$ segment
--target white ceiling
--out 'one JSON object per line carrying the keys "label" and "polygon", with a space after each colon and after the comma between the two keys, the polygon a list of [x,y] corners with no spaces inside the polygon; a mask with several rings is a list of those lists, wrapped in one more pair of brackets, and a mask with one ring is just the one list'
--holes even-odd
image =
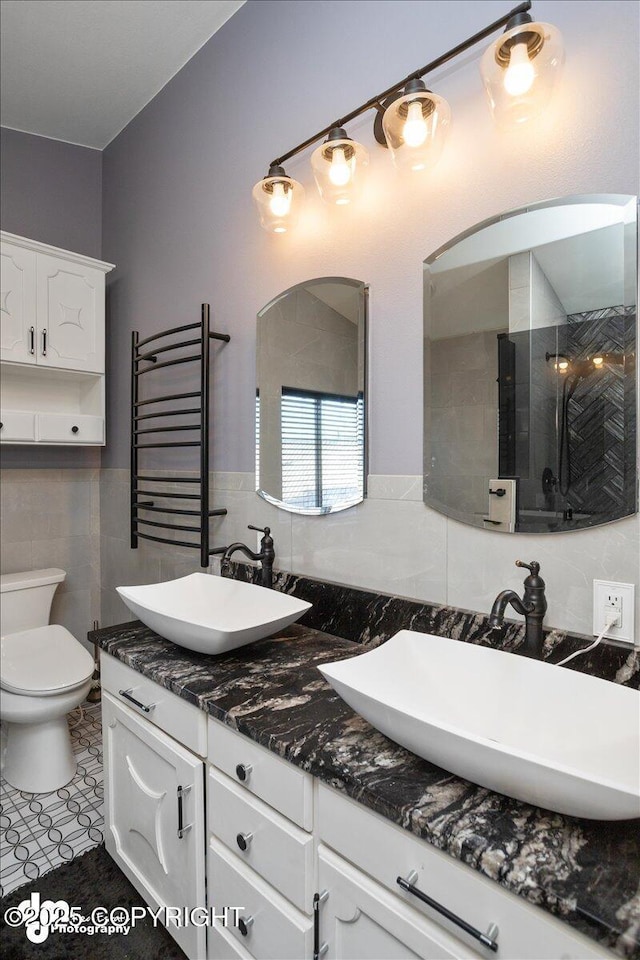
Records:
{"label": "white ceiling", "polygon": [[11,128],[102,150],[246,0],[2,0],[0,10],[2,31],[1,52],[1,124]]}

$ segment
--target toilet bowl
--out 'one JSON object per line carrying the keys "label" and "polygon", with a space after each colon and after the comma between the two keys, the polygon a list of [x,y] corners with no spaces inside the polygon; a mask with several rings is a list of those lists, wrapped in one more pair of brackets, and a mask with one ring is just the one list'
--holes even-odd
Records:
{"label": "toilet bowl", "polygon": [[26,792],[45,793],[59,789],[72,779],[76,770],[66,715],[84,700],[90,688],[94,665],[92,655],[61,625],[48,625],[51,604],[56,587],[65,577],[64,570],[50,569],[0,577],[2,632],[0,639],[0,717],[7,737],[2,774],[9,784]]}

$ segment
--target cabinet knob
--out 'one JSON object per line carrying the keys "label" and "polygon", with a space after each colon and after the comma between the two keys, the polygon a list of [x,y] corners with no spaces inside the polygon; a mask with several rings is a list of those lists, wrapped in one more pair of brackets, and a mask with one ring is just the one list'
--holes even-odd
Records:
{"label": "cabinet knob", "polygon": [[246,852],[253,838],[253,833],[238,833],[236,837],[236,841],[238,846],[241,851]]}
{"label": "cabinet knob", "polygon": [[249,933],[250,929],[254,922],[253,916],[249,916],[245,918],[241,917],[238,921],[238,928],[242,936],[246,937]]}
{"label": "cabinet knob", "polygon": [[238,778],[241,782],[245,782],[248,780],[253,768],[251,764],[238,764],[235,769],[236,769],[236,774]]}
{"label": "cabinet knob", "polygon": [[75,426],[72,426],[71,431],[72,433],[76,434],[79,432],[79,428],[77,425],[73,425]]}

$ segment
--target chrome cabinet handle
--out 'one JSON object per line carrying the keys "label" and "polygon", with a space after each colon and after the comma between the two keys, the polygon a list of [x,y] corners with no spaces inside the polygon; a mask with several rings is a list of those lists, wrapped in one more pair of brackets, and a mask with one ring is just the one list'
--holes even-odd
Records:
{"label": "chrome cabinet handle", "polygon": [[239,848],[242,852],[246,852],[253,838],[253,833],[238,833],[236,837],[236,841]]}
{"label": "chrome cabinet handle", "polygon": [[42,332],[42,356],[47,356],[47,331],[45,327]]}
{"label": "chrome cabinet handle", "polygon": [[146,713],[150,713],[154,708],[155,704],[146,705],[136,699],[132,695],[132,687],[127,690],[121,689],[118,693],[124,698]]}
{"label": "chrome cabinet handle", "polygon": [[184,815],[183,804],[185,795],[191,790],[191,786],[184,787],[178,784],[177,791],[178,813],[178,824],[177,833],[178,839],[183,839],[187,832],[192,828],[193,824],[184,824]]}
{"label": "chrome cabinet handle", "polygon": [[35,354],[35,330],[34,326],[30,326],[29,331],[29,352],[31,355]]}
{"label": "chrome cabinet handle", "polygon": [[497,937],[498,933],[498,927],[492,923],[485,934],[454,913],[421,891],[414,885],[418,877],[417,871],[412,871],[406,879],[398,876],[396,881],[404,890],[413,895],[477,940],[484,946],[494,952],[498,951]]}
{"label": "chrome cabinet handle", "polygon": [[245,918],[239,918],[238,923],[238,928],[242,936],[245,937],[249,935],[250,929],[254,922],[254,916],[249,916]]}
{"label": "chrome cabinet handle", "polygon": [[250,764],[238,764],[235,769],[236,775],[238,779],[242,782],[246,782],[248,779],[254,767]]}

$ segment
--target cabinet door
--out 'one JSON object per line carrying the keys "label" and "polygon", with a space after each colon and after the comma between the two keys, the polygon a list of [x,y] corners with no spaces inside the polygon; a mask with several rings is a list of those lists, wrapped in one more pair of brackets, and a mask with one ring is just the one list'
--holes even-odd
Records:
{"label": "cabinet door", "polygon": [[319,849],[319,889],[328,893],[320,908],[320,943],[326,943],[325,960],[416,960],[450,960],[454,958],[479,958],[478,954],[469,949],[352,866],[321,845]]}
{"label": "cabinet door", "polygon": [[37,290],[38,338],[36,352],[38,364],[55,367],[96,372],[104,372],[104,275],[100,270],[39,253],[37,261]]}
{"label": "cabinet door", "polygon": [[[203,762],[148,722],[138,717],[104,692],[103,697],[103,720],[106,832],[105,847],[151,907],[205,907],[205,863]],[[171,923],[166,927],[188,957],[198,960],[206,955],[206,930],[204,926],[188,925],[179,927]],[[183,799],[179,800],[178,787],[183,790]],[[182,821],[183,831],[180,837],[179,825]]]}
{"label": "cabinet door", "polygon": [[25,363],[35,363],[36,323],[36,253],[3,241],[1,252],[0,287],[0,359],[10,361]]}

